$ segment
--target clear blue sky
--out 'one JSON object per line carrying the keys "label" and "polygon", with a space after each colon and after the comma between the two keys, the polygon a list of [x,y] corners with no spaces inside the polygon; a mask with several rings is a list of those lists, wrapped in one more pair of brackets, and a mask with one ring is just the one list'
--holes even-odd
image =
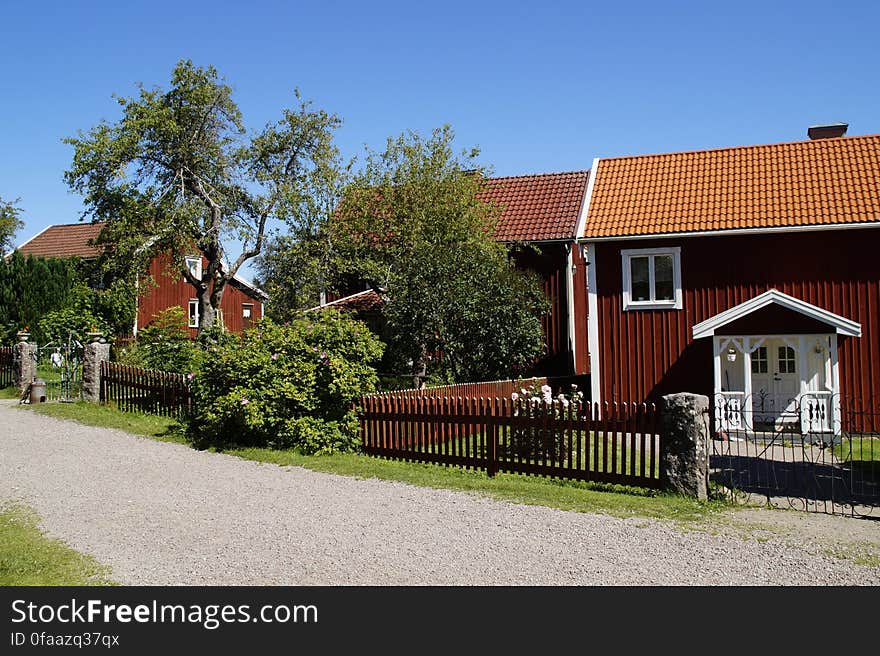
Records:
{"label": "clear blue sky", "polygon": [[454,127],[460,147],[480,146],[483,161],[501,175],[584,169],[597,157],[801,140],[810,124],[848,121],[850,135],[880,133],[880,1],[861,1],[615,2],[312,2],[169,2],[15,2],[0,0],[2,39],[0,117],[0,198],[21,198],[26,226],[18,235],[19,244],[49,224],[77,221],[82,208],[79,197],[69,192],[62,177],[73,151],[60,140],[118,115],[111,94],[133,95],[136,83],[166,86],[176,60],[189,57],[198,65],[214,65],[232,86],[249,127],[260,128],[290,102],[295,85],[318,105],[344,118],[337,144],[348,157],[410,128],[425,133],[446,122]]}

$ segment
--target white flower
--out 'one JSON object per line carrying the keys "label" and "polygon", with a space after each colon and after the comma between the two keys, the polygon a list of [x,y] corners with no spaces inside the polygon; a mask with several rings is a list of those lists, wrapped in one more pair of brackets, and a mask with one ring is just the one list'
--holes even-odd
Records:
{"label": "white flower", "polygon": [[542,394],[546,395],[548,394],[552,394],[552,388],[548,385],[544,384],[541,388],[541,390]]}
{"label": "white flower", "polygon": [[515,402],[516,401],[519,399],[519,395],[515,392],[514,391],[511,395],[511,400]]}

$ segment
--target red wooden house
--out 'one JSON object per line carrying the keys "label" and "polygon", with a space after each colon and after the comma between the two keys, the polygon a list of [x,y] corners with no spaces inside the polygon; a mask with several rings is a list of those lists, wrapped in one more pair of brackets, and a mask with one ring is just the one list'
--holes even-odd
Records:
{"label": "red wooden house", "polygon": [[593,401],[655,401],[663,394],[685,391],[705,394],[730,410],[722,419],[732,427],[804,422],[819,416],[820,430],[832,430],[839,421],[841,407],[875,406],[880,399],[880,266],[877,261],[880,246],[880,135],[844,137],[845,125],[812,131],[811,141],[594,160],[584,214],[576,235],[589,265],[588,311],[576,316],[577,331],[588,336]]}
{"label": "red wooden house", "polygon": [[[583,210],[589,171],[577,171],[484,179],[482,197],[497,204],[500,209],[495,235],[496,239],[511,246],[518,267],[534,271],[541,276],[544,290],[551,303],[551,310],[542,320],[546,344],[546,356],[536,365],[535,374],[558,377],[586,374],[589,370],[586,333],[575,331],[576,316],[585,317],[587,308],[586,275],[582,252],[576,246],[575,231]],[[366,321],[376,323],[382,302],[374,291],[358,291],[341,298],[330,297],[320,307],[350,308]],[[528,244],[533,248],[517,249],[516,244]]]}
{"label": "red wooden house", "polygon": [[[149,272],[156,284],[139,296],[133,332],[136,336],[139,328],[151,322],[156,314],[170,307],[179,306],[187,313],[190,332],[195,338],[198,324],[198,303],[192,286],[180,275],[166,275],[169,270],[169,258],[160,256],[153,259],[149,267]],[[50,226],[17,248],[22,254],[40,257],[75,257],[90,259],[99,256],[99,250],[91,244],[102,227],[102,223],[79,223]],[[224,292],[220,317],[226,329],[238,333],[263,315],[266,294],[244,279],[236,276]],[[186,258],[186,263],[200,276],[202,266],[207,264],[205,258],[194,251],[192,256]]]}

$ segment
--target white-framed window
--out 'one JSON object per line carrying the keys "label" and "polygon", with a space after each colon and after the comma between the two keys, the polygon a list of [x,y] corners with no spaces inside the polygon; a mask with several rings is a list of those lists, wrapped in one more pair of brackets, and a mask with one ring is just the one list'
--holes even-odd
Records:
{"label": "white-framed window", "polygon": [[779,373],[796,373],[796,355],[794,349],[788,346],[780,346],[778,349],[778,359]]}
{"label": "white-framed window", "polygon": [[646,249],[621,249],[623,277],[623,310],[646,309],[681,309],[683,305],[682,301],[680,247]]}
{"label": "white-framed window", "polygon": [[201,281],[202,273],[202,261],[200,256],[187,256],[185,259],[186,266],[192,276]]}
{"label": "white-framed window", "polygon": [[197,299],[190,299],[188,303],[188,326],[192,328],[198,328],[199,324],[199,303]]}
{"label": "white-framed window", "polygon": [[766,346],[759,346],[751,355],[751,369],[752,373],[768,373],[768,351]]}

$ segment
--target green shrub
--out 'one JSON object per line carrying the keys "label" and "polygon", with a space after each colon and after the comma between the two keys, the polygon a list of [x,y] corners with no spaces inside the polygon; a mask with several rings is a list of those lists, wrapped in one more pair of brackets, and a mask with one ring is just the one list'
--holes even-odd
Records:
{"label": "green shrub", "polygon": [[281,325],[265,319],[239,337],[228,335],[212,344],[206,345],[205,357],[193,385],[196,409],[188,428],[189,439],[198,447],[261,446],[297,449],[307,454],[352,450],[358,443],[357,422],[352,403],[359,395],[375,390],[378,378],[373,365],[382,357],[383,345],[362,323],[332,311],[324,311]]}
{"label": "green shrub", "polygon": [[117,355],[117,360],[121,363],[148,369],[155,369],[179,373],[191,373],[198,369],[202,354],[198,344],[191,339],[187,324],[187,318],[182,307],[175,306],[159,312],[150,323],[139,331],[136,343]]}

